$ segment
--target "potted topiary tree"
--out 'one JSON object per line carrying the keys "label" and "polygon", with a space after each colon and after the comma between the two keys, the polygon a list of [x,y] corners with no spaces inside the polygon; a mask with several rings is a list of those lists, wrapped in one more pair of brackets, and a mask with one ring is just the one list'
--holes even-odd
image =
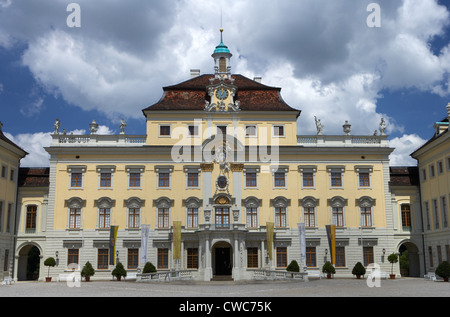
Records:
{"label": "potted topiary tree", "polygon": [[292,260],[290,264],[288,266],[286,270],[289,272],[299,272],[300,270],[300,268],[296,260]]}
{"label": "potted topiary tree", "polygon": [[48,276],[46,278],[46,282],[51,282],[52,277],[51,279],[49,272],[50,272],[50,267],[54,267],[56,264],[56,260],[52,257],[48,257],[44,262],[44,266],[48,266]]}
{"label": "potted topiary tree", "polygon": [[322,268],[322,272],[327,274],[327,279],[331,279],[331,274],[335,274],[335,271],[336,273],[334,266],[330,263],[332,262],[327,261],[323,266]]}
{"label": "potted topiary tree", "polygon": [[151,262],[147,262],[144,267],[143,270],[143,272],[144,274],[149,273],[156,273],[157,271],[155,267]]}
{"label": "potted topiary tree", "polygon": [[121,279],[121,277],[126,277],[127,275],[127,273],[122,263],[120,262],[118,262],[116,266],[112,272],[112,274],[119,282]]}
{"label": "potted topiary tree", "polygon": [[395,274],[393,272],[393,264],[398,262],[398,256],[394,253],[393,253],[388,256],[388,260],[391,264],[391,270],[390,279],[395,279]]}
{"label": "potted topiary tree", "polygon": [[352,273],[354,276],[355,274],[358,280],[362,275],[363,277],[366,272],[366,269],[364,267],[361,262],[357,262],[353,268]]}
{"label": "potted topiary tree", "polygon": [[95,274],[95,270],[94,269],[88,260],[83,268],[81,272],[81,276],[84,277],[86,282],[88,282],[90,281],[90,277],[94,275]]}
{"label": "potted topiary tree", "polygon": [[444,261],[440,264],[439,264],[435,271],[435,274],[443,278],[445,282],[447,282],[449,281],[450,273],[450,264],[448,261]]}

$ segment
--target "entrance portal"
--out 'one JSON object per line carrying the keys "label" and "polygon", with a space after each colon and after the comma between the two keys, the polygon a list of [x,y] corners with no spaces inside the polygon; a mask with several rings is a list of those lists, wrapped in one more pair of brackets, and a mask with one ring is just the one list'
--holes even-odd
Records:
{"label": "entrance portal", "polygon": [[219,242],[214,245],[213,250],[212,257],[213,261],[213,269],[214,267],[213,274],[216,276],[232,276],[232,250],[231,245],[225,242]]}
{"label": "entrance portal", "polygon": [[39,278],[40,262],[40,253],[39,249],[35,246],[31,245],[27,245],[21,249],[19,253],[18,266],[18,277],[17,275],[19,281],[32,280],[36,280]]}

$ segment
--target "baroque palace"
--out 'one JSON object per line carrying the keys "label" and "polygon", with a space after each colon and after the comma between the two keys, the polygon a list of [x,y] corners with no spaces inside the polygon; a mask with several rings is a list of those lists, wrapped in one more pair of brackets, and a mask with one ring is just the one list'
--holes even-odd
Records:
{"label": "baroque palace", "polygon": [[398,263],[393,267],[396,275],[422,276],[450,257],[450,231],[448,225],[448,202],[450,198],[450,166],[448,118],[436,123],[436,133],[430,141],[411,155],[418,160],[418,167],[389,167],[389,156],[392,152],[383,120],[374,136],[352,136],[350,126],[346,121],[342,135],[324,135],[320,120],[316,119],[317,135],[297,135],[297,122],[300,112],[283,102],[280,88],[265,86],[259,78],[251,79],[231,72],[229,49],[221,42],[213,53],[214,73],[201,75],[199,70],[191,70],[191,79],[164,89],[163,96],[158,102],[143,110],[147,125],[146,135],[126,135],[124,121],[119,135],[98,135],[96,121],[91,122],[89,135],[69,135],[60,130],[60,122],[56,122],[51,145],[45,149],[50,155],[50,168],[19,168],[20,161],[27,153],[8,140],[0,130],[0,266],[0,278],[9,276],[17,280],[44,279],[48,272],[43,265],[45,258],[54,257],[57,265],[49,271],[54,278],[90,261],[95,270],[95,279],[110,279],[114,264],[120,261],[128,272],[139,272],[148,261],[159,271],[187,271],[194,279],[208,281],[219,276],[240,280],[253,279],[259,271],[285,271],[291,261],[297,260],[302,270],[320,270],[325,261],[332,261],[337,276],[352,277],[352,267],[359,261],[366,266],[376,262],[382,271],[391,272],[391,264],[386,260],[390,254],[408,251],[409,272],[401,272]]}

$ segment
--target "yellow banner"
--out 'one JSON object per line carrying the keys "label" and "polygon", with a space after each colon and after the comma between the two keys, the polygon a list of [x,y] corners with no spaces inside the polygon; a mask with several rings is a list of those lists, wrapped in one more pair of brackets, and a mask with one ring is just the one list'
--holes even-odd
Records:
{"label": "yellow banner", "polygon": [[333,265],[336,264],[336,226],[334,225],[329,225],[327,226],[326,226],[329,244],[331,256],[331,262]]}
{"label": "yellow banner", "polygon": [[110,249],[109,247],[110,252],[109,256],[110,260],[109,262],[111,266],[115,264],[116,250],[116,244],[118,231],[119,227],[117,226],[111,226],[110,231]]}
{"label": "yellow banner", "polygon": [[176,260],[180,260],[181,258],[181,225],[182,225],[181,221],[174,221],[173,224],[173,259]]}
{"label": "yellow banner", "polygon": [[273,256],[273,239],[274,227],[274,223],[270,222],[268,222],[266,223],[267,239],[267,246],[269,255],[269,259],[272,260]]}

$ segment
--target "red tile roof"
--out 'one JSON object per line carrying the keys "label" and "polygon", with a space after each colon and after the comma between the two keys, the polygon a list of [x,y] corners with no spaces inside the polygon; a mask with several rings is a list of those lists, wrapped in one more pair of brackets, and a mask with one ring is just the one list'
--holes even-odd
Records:
{"label": "red tile roof", "polygon": [[18,183],[18,187],[49,187],[49,176],[50,168],[20,168],[19,172]]}
{"label": "red tile roof", "polygon": [[390,167],[390,179],[391,177],[390,184],[392,186],[418,186],[419,184],[419,176],[418,167],[409,166],[407,167]]}
{"label": "red tile roof", "polygon": [[[205,74],[186,81],[179,84],[162,88],[164,91],[163,97],[155,104],[143,110],[145,115],[145,111],[182,111],[191,110],[202,111],[205,106],[205,101],[210,99],[207,93],[207,87],[211,85],[210,79],[215,77],[211,74]],[[291,107],[285,103],[280,94],[281,88],[267,86],[255,81],[241,75],[232,75],[234,82],[225,79],[226,84],[231,84],[237,87],[235,99],[240,101],[240,107],[242,111],[294,111],[300,114],[300,111]],[[217,79],[214,83],[218,83]]]}

